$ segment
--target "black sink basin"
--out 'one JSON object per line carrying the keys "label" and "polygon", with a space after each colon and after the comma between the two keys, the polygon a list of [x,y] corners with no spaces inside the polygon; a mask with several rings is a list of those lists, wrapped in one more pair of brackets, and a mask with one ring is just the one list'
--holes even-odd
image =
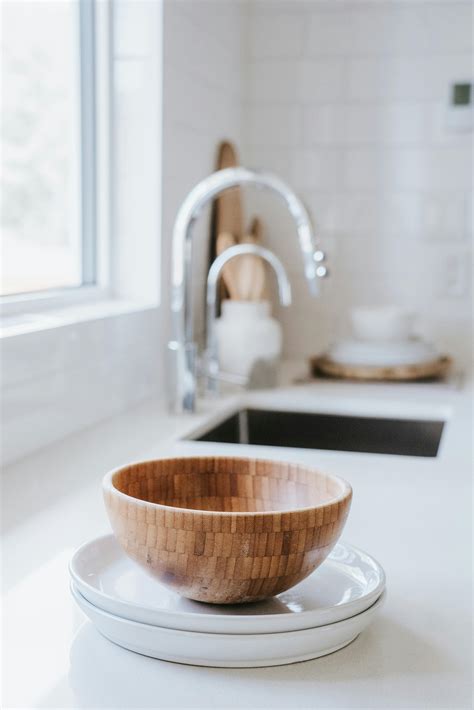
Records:
{"label": "black sink basin", "polygon": [[408,420],[335,415],[329,414],[250,409],[245,409],[236,412],[201,436],[196,436],[195,440],[212,442],[262,445],[385,454],[427,457],[436,457],[444,425],[444,421]]}

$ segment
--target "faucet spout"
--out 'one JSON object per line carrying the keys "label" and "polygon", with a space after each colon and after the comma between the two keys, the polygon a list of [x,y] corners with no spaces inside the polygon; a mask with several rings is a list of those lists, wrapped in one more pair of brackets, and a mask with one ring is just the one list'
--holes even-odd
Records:
{"label": "faucet spout", "polygon": [[309,215],[302,202],[286,183],[270,173],[253,171],[242,167],[235,167],[218,171],[205,178],[193,188],[183,202],[175,220],[172,243],[172,293],[171,306],[174,323],[174,336],[176,340],[193,342],[193,329],[191,307],[191,271],[192,249],[192,228],[204,206],[224,190],[241,185],[253,184],[258,187],[270,190],[283,200],[294,219],[304,263],[304,271],[310,291],[315,297],[319,292],[319,279],[325,275],[324,267],[317,264],[324,259],[324,254],[318,247]]}
{"label": "faucet spout", "polygon": [[286,183],[270,173],[253,171],[242,167],[235,167],[218,171],[205,178],[192,189],[183,202],[178,212],[174,225],[172,241],[172,263],[171,278],[172,284],[171,305],[174,339],[169,346],[170,351],[174,353],[175,363],[176,392],[173,397],[174,411],[195,410],[196,373],[190,369],[189,363],[194,360],[194,349],[191,278],[192,254],[192,234],[193,226],[204,206],[224,190],[242,185],[252,185],[272,191],[283,201],[294,220],[303,257],[304,271],[310,291],[315,297],[319,293],[319,279],[326,275],[326,268],[322,263],[326,257],[318,246],[309,215],[301,201]]}

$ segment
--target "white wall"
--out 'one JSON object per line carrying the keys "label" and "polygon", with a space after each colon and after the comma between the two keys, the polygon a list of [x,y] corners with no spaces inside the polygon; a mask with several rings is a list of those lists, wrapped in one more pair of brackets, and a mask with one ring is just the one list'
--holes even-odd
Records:
{"label": "white wall", "polygon": [[433,337],[440,346],[466,357],[471,303],[470,268],[470,219],[472,134],[450,134],[444,125],[451,82],[472,80],[472,3],[453,0],[418,2],[330,2],[315,0],[252,0],[248,17],[244,125],[245,163],[273,170],[288,180],[307,202],[330,260],[331,278],[325,283],[323,298],[312,302],[303,282],[299,251],[291,224],[280,207],[264,196],[252,205],[261,211],[268,228],[268,244],[285,260],[295,289],[294,306],[280,315],[284,324],[286,352],[294,356],[315,353],[344,328],[343,315],[355,303],[397,302],[418,309],[422,331]]}
{"label": "white wall", "polygon": [[[224,139],[230,139],[239,145],[241,141],[242,85],[243,56],[242,50],[245,4],[239,0],[164,0],[164,74],[163,97],[163,213],[162,225],[163,299],[165,323],[168,323],[170,282],[169,277],[172,228],[178,208],[190,189],[201,179],[214,171],[217,144]],[[202,332],[209,233],[208,221],[204,214],[197,226],[193,246],[193,272],[195,299],[196,330],[198,335]],[[164,332],[170,332],[167,324]]]}

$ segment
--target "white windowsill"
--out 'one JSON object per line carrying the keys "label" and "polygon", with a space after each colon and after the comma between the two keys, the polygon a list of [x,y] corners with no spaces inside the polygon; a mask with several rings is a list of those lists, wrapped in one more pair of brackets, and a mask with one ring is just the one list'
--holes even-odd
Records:
{"label": "white windowsill", "polygon": [[158,304],[144,301],[122,299],[118,298],[105,298],[96,301],[58,308],[51,308],[39,311],[25,311],[2,317],[0,328],[0,339],[9,338],[76,324],[157,308]]}

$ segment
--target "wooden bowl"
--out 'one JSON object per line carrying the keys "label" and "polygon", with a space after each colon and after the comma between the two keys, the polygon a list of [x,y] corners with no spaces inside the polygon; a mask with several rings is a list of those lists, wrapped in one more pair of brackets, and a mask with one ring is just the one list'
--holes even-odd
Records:
{"label": "wooden bowl", "polygon": [[257,601],[284,591],[304,579],[323,562],[339,538],[349,511],[352,495],[351,487],[342,479],[322,473],[306,466],[275,461],[221,457],[192,457],[155,460],[132,464],[108,473],[103,482],[105,504],[115,535],[126,553],[161,582],[185,597],[204,602],[225,604]]}

